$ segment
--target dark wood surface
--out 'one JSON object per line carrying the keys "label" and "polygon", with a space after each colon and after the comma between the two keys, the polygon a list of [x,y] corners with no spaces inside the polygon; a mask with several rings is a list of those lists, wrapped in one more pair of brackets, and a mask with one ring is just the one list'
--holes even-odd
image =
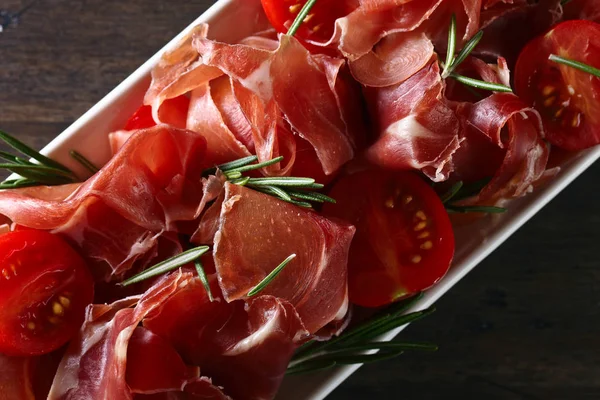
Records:
{"label": "dark wood surface", "polygon": [[[329,397],[333,400],[370,398],[387,399],[583,399],[600,399],[600,228],[599,184],[600,164],[589,170],[438,302],[438,313],[412,326],[403,335],[406,339],[437,342],[441,349],[435,354],[411,354],[396,360],[363,367]],[[108,0],[40,0],[22,17],[19,25],[0,32],[0,128],[17,135],[38,148],[42,147],[108,92],[207,8],[214,1]],[[0,8],[16,11],[28,1],[0,0]]]}

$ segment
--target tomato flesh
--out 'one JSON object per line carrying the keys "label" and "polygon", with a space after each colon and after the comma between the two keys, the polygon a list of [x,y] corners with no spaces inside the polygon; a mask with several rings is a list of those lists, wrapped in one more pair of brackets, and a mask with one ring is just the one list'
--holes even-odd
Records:
{"label": "tomato flesh", "polygon": [[[313,7],[298,30],[295,35],[298,38],[318,42],[324,42],[329,40],[332,36],[334,32],[336,20],[348,14],[358,6],[358,0],[319,0]],[[261,0],[262,5],[269,20],[275,29],[279,32],[286,33],[302,8],[307,2],[307,0],[293,0],[289,1],[277,0]]]}
{"label": "tomato flesh", "polygon": [[83,321],[85,308],[93,299],[93,280],[83,260],[68,244],[58,237],[47,232],[35,230],[24,230],[0,235],[0,353],[17,356],[26,355],[37,355],[51,352],[66,343],[77,331]]}
{"label": "tomato flesh", "polygon": [[407,172],[398,173],[368,170],[345,176],[336,183],[329,194],[338,204],[326,204],[322,210],[325,215],[343,219],[355,225],[357,230],[350,249],[348,268],[350,301],[361,306],[374,307],[388,304],[430,287],[442,278],[449,268],[454,252],[454,236],[449,218],[441,201],[433,189],[415,174]]}
{"label": "tomato flesh", "polygon": [[[185,128],[190,101],[188,97],[183,95],[172,99],[165,100],[160,109],[160,116],[162,121],[178,128]],[[126,130],[132,130],[149,128],[156,125],[152,115],[152,107],[143,104],[128,120],[124,128]]]}
{"label": "tomato flesh", "polygon": [[542,117],[548,141],[554,145],[567,150],[580,150],[600,143],[600,78],[574,68],[551,61],[547,58],[553,54],[600,68],[600,25],[589,21],[567,21],[554,27],[544,35],[533,40],[521,51],[515,70],[515,86],[517,94],[524,100],[535,107]]}

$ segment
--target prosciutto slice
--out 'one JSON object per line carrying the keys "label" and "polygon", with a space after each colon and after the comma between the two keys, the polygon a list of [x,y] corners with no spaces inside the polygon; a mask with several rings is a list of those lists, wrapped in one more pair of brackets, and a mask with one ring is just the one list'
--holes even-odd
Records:
{"label": "prosciutto slice", "polygon": [[125,400],[133,398],[126,381],[126,373],[128,345],[137,326],[147,314],[158,307],[176,293],[181,286],[187,284],[194,276],[190,273],[185,274],[178,271],[161,279],[142,296],[131,297],[120,300],[110,305],[92,305],[88,307],[86,318],[78,335],[72,340],[55,377],[48,399],[120,399]]}
{"label": "prosciutto slice", "polygon": [[212,293],[218,296],[214,302],[210,302],[200,282],[196,280],[165,302],[161,308],[144,320],[145,327],[170,341],[189,362],[200,366],[203,375],[211,378],[213,383],[223,387],[223,391],[235,399],[245,400],[272,399],[277,391],[293,352],[299,343],[307,338],[308,334],[293,306],[284,300],[269,296],[260,296],[245,303],[241,301],[226,303],[218,294],[218,285],[213,285]]}
{"label": "prosciutto slice", "polygon": [[435,182],[446,180],[452,170],[452,156],[460,146],[459,136],[460,122],[451,108],[447,105],[442,93],[444,87],[437,62],[434,60],[411,78],[400,84],[383,88],[369,88],[366,92],[371,108],[371,115],[378,125],[379,137],[366,153],[369,160],[385,168],[401,170],[406,169],[419,169]]}
{"label": "prosciutto slice", "polygon": [[214,254],[215,264],[224,297],[228,302],[246,298],[246,294],[286,258],[292,254],[298,255],[262,292],[289,301],[296,309],[308,331],[314,333],[332,321],[342,319],[346,313],[348,304],[347,293],[347,264],[348,250],[355,230],[353,226],[329,220],[315,213],[241,186],[226,183],[224,200],[221,209],[219,227],[214,239]]}
{"label": "prosciutto slice", "polygon": [[193,220],[198,217],[207,201],[215,197],[220,191],[220,186],[200,180],[206,143],[202,136],[191,132],[167,127],[163,125],[134,133],[118,153],[102,170],[83,184],[52,187],[39,187],[0,192],[0,213],[19,225],[37,229],[49,230],[66,238],[94,267],[94,274],[98,280],[111,280],[120,278],[139,260],[150,254],[158,252],[159,245],[170,245],[173,254],[180,249],[178,242],[164,236],[167,231],[178,232],[178,226],[181,222]]}
{"label": "prosciutto slice", "polygon": [[433,42],[443,47],[446,41],[448,27],[451,15],[456,15],[459,36],[466,40],[475,34],[479,26],[479,13],[482,0],[362,0],[357,8],[346,16],[337,20],[335,33],[327,43],[310,42],[317,45],[337,47],[348,58],[354,77],[364,85],[380,87],[401,83],[420,70],[429,60],[433,54]]}
{"label": "prosciutto slice", "polygon": [[[543,177],[549,155],[549,148],[543,140],[543,128],[539,114],[520,100],[517,96],[507,93],[497,93],[473,105],[466,105],[462,112],[466,116],[465,133],[465,145],[461,152],[467,152],[479,159],[488,155],[490,163],[500,150],[503,158],[491,180],[482,190],[479,195],[464,202],[464,204],[483,204],[492,205],[503,199],[518,197],[528,193],[536,181]],[[455,167],[458,175],[470,173],[466,171],[478,167],[471,157],[466,157],[466,154],[457,154]]]}
{"label": "prosciutto slice", "polygon": [[[289,125],[293,134],[298,135],[312,145],[326,174],[330,175],[352,158],[357,144],[364,141],[365,131],[362,116],[360,98],[350,81],[342,77],[343,60],[325,56],[313,56],[295,39],[283,35],[278,42],[265,37],[248,39],[243,44],[231,45],[206,39],[206,26],[197,29],[180,44],[180,49],[167,54],[153,74],[153,81],[145,99],[146,104],[152,105],[155,118],[164,100],[192,91],[192,98],[187,127],[206,136],[208,141],[208,154],[214,154],[218,160],[230,160],[255,151],[261,161],[280,155],[286,156],[287,165],[271,167],[270,174],[284,175],[289,173],[293,164],[296,146],[293,135],[288,135],[285,125]],[[230,81],[224,78],[212,81],[224,74]]]}

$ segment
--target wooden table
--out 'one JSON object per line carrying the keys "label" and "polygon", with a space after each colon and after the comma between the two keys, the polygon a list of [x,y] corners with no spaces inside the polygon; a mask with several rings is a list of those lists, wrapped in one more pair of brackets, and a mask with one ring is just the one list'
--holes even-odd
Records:
{"label": "wooden table", "polygon": [[[600,224],[600,166],[596,164],[460,283],[438,303],[438,313],[412,326],[403,334],[404,338],[438,343],[441,349],[435,354],[410,354],[395,360],[364,367],[330,396],[333,400],[370,398],[411,400],[451,398],[472,399],[600,399]],[[136,0],[40,0],[23,16],[20,24],[0,34],[0,128],[13,133],[38,148],[42,147],[107,93],[211,4],[211,0],[184,1]],[[0,8],[16,11],[28,1],[1,0]]]}

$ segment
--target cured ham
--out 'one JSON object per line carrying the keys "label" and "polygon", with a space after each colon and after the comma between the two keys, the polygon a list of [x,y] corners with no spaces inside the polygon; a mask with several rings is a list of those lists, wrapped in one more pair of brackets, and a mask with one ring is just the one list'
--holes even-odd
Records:
{"label": "cured ham", "polygon": [[[356,145],[364,142],[365,131],[361,109],[358,93],[340,71],[345,61],[321,55],[313,57],[296,39],[283,35],[278,42],[265,37],[249,40],[237,45],[216,42],[206,38],[206,28],[198,29],[181,43],[180,48],[166,55],[153,75],[153,81],[144,101],[152,105],[156,117],[162,103],[165,99],[193,92],[187,127],[208,137],[208,154],[214,154],[218,161],[230,160],[255,151],[261,161],[280,155],[285,155],[288,163],[277,170],[275,166],[268,172],[279,175],[288,174],[292,168],[296,146],[293,135],[298,135],[312,145],[326,175],[332,174],[353,157]],[[223,78],[213,81],[223,74],[230,79]],[[217,74],[210,71],[221,71]]]}
{"label": "cured ham", "polygon": [[125,298],[110,305],[93,305],[88,308],[85,321],[77,337],[72,340],[55,377],[48,399],[83,399],[100,398],[131,399],[132,395],[126,381],[127,352],[129,342],[137,326],[147,314],[158,307],[176,292],[180,286],[191,279],[191,275],[178,272],[163,278],[142,296]]}
{"label": "cured ham", "polygon": [[335,32],[331,39],[325,43],[310,42],[317,45],[337,47],[349,61],[353,74],[358,81],[365,85],[379,87],[401,83],[421,69],[429,60],[433,54],[433,43],[445,43],[451,15],[455,14],[460,37],[466,40],[476,33],[479,25],[480,0],[408,0],[406,1],[364,1],[352,12],[346,16],[337,20]]}
{"label": "cured ham", "polygon": [[241,186],[225,183],[225,196],[221,210],[219,225],[214,241],[214,252],[215,264],[224,297],[228,302],[246,298],[247,293],[281,262],[292,254],[298,255],[262,293],[285,299],[294,306],[308,331],[314,333],[332,321],[343,319],[348,307],[346,269],[349,246],[354,233],[354,227],[327,219],[315,213]]}
{"label": "cured ham", "polygon": [[[468,108],[465,129],[466,146],[464,152],[479,158],[492,154],[492,158],[496,158],[497,154],[495,149],[490,150],[490,142],[505,155],[501,164],[495,172],[491,180],[482,190],[479,195],[466,201],[465,204],[493,204],[502,199],[518,197],[528,193],[532,188],[532,184],[543,176],[549,156],[549,150],[543,139],[543,129],[540,116],[536,111],[526,105],[516,95],[505,93],[492,95]],[[475,164],[460,154],[456,158],[455,168],[460,177],[461,171],[466,169],[477,168]],[[482,135],[490,141],[483,140]]]}
{"label": "cured ham", "polygon": [[460,122],[450,107],[446,104],[442,94],[443,86],[438,65],[435,60],[404,83],[384,88],[375,88],[367,90],[367,97],[369,101],[371,114],[376,121],[379,137],[366,153],[369,160],[385,168],[396,169],[419,169],[434,181],[445,181],[452,170],[452,156],[460,146],[459,134]]}
{"label": "cured ham", "polygon": [[123,276],[139,260],[150,254],[156,253],[161,245],[169,245],[175,255],[181,248],[178,242],[164,236],[167,231],[177,232],[179,223],[197,218],[208,200],[218,195],[221,187],[199,179],[203,166],[203,160],[206,143],[202,136],[188,131],[178,130],[164,125],[136,132],[102,170],[83,184],[52,187],[39,187],[0,192],[0,212],[14,223],[24,227],[47,230],[57,233],[68,239],[95,267],[93,272],[98,280],[112,280]]}
{"label": "cured ham", "polygon": [[[191,283],[170,299],[155,313],[144,320],[144,326],[169,340],[189,362],[200,366],[203,375],[211,378],[213,383],[223,387],[223,391],[234,399],[253,400],[273,398],[282,379],[292,354],[298,344],[307,338],[308,334],[293,306],[284,300],[269,296],[261,296],[251,299],[246,303],[239,301],[227,304],[220,296],[210,303],[208,297],[200,283],[196,281]],[[181,318],[181,313],[185,314],[186,318]],[[213,293],[217,293],[214,286]]]}

